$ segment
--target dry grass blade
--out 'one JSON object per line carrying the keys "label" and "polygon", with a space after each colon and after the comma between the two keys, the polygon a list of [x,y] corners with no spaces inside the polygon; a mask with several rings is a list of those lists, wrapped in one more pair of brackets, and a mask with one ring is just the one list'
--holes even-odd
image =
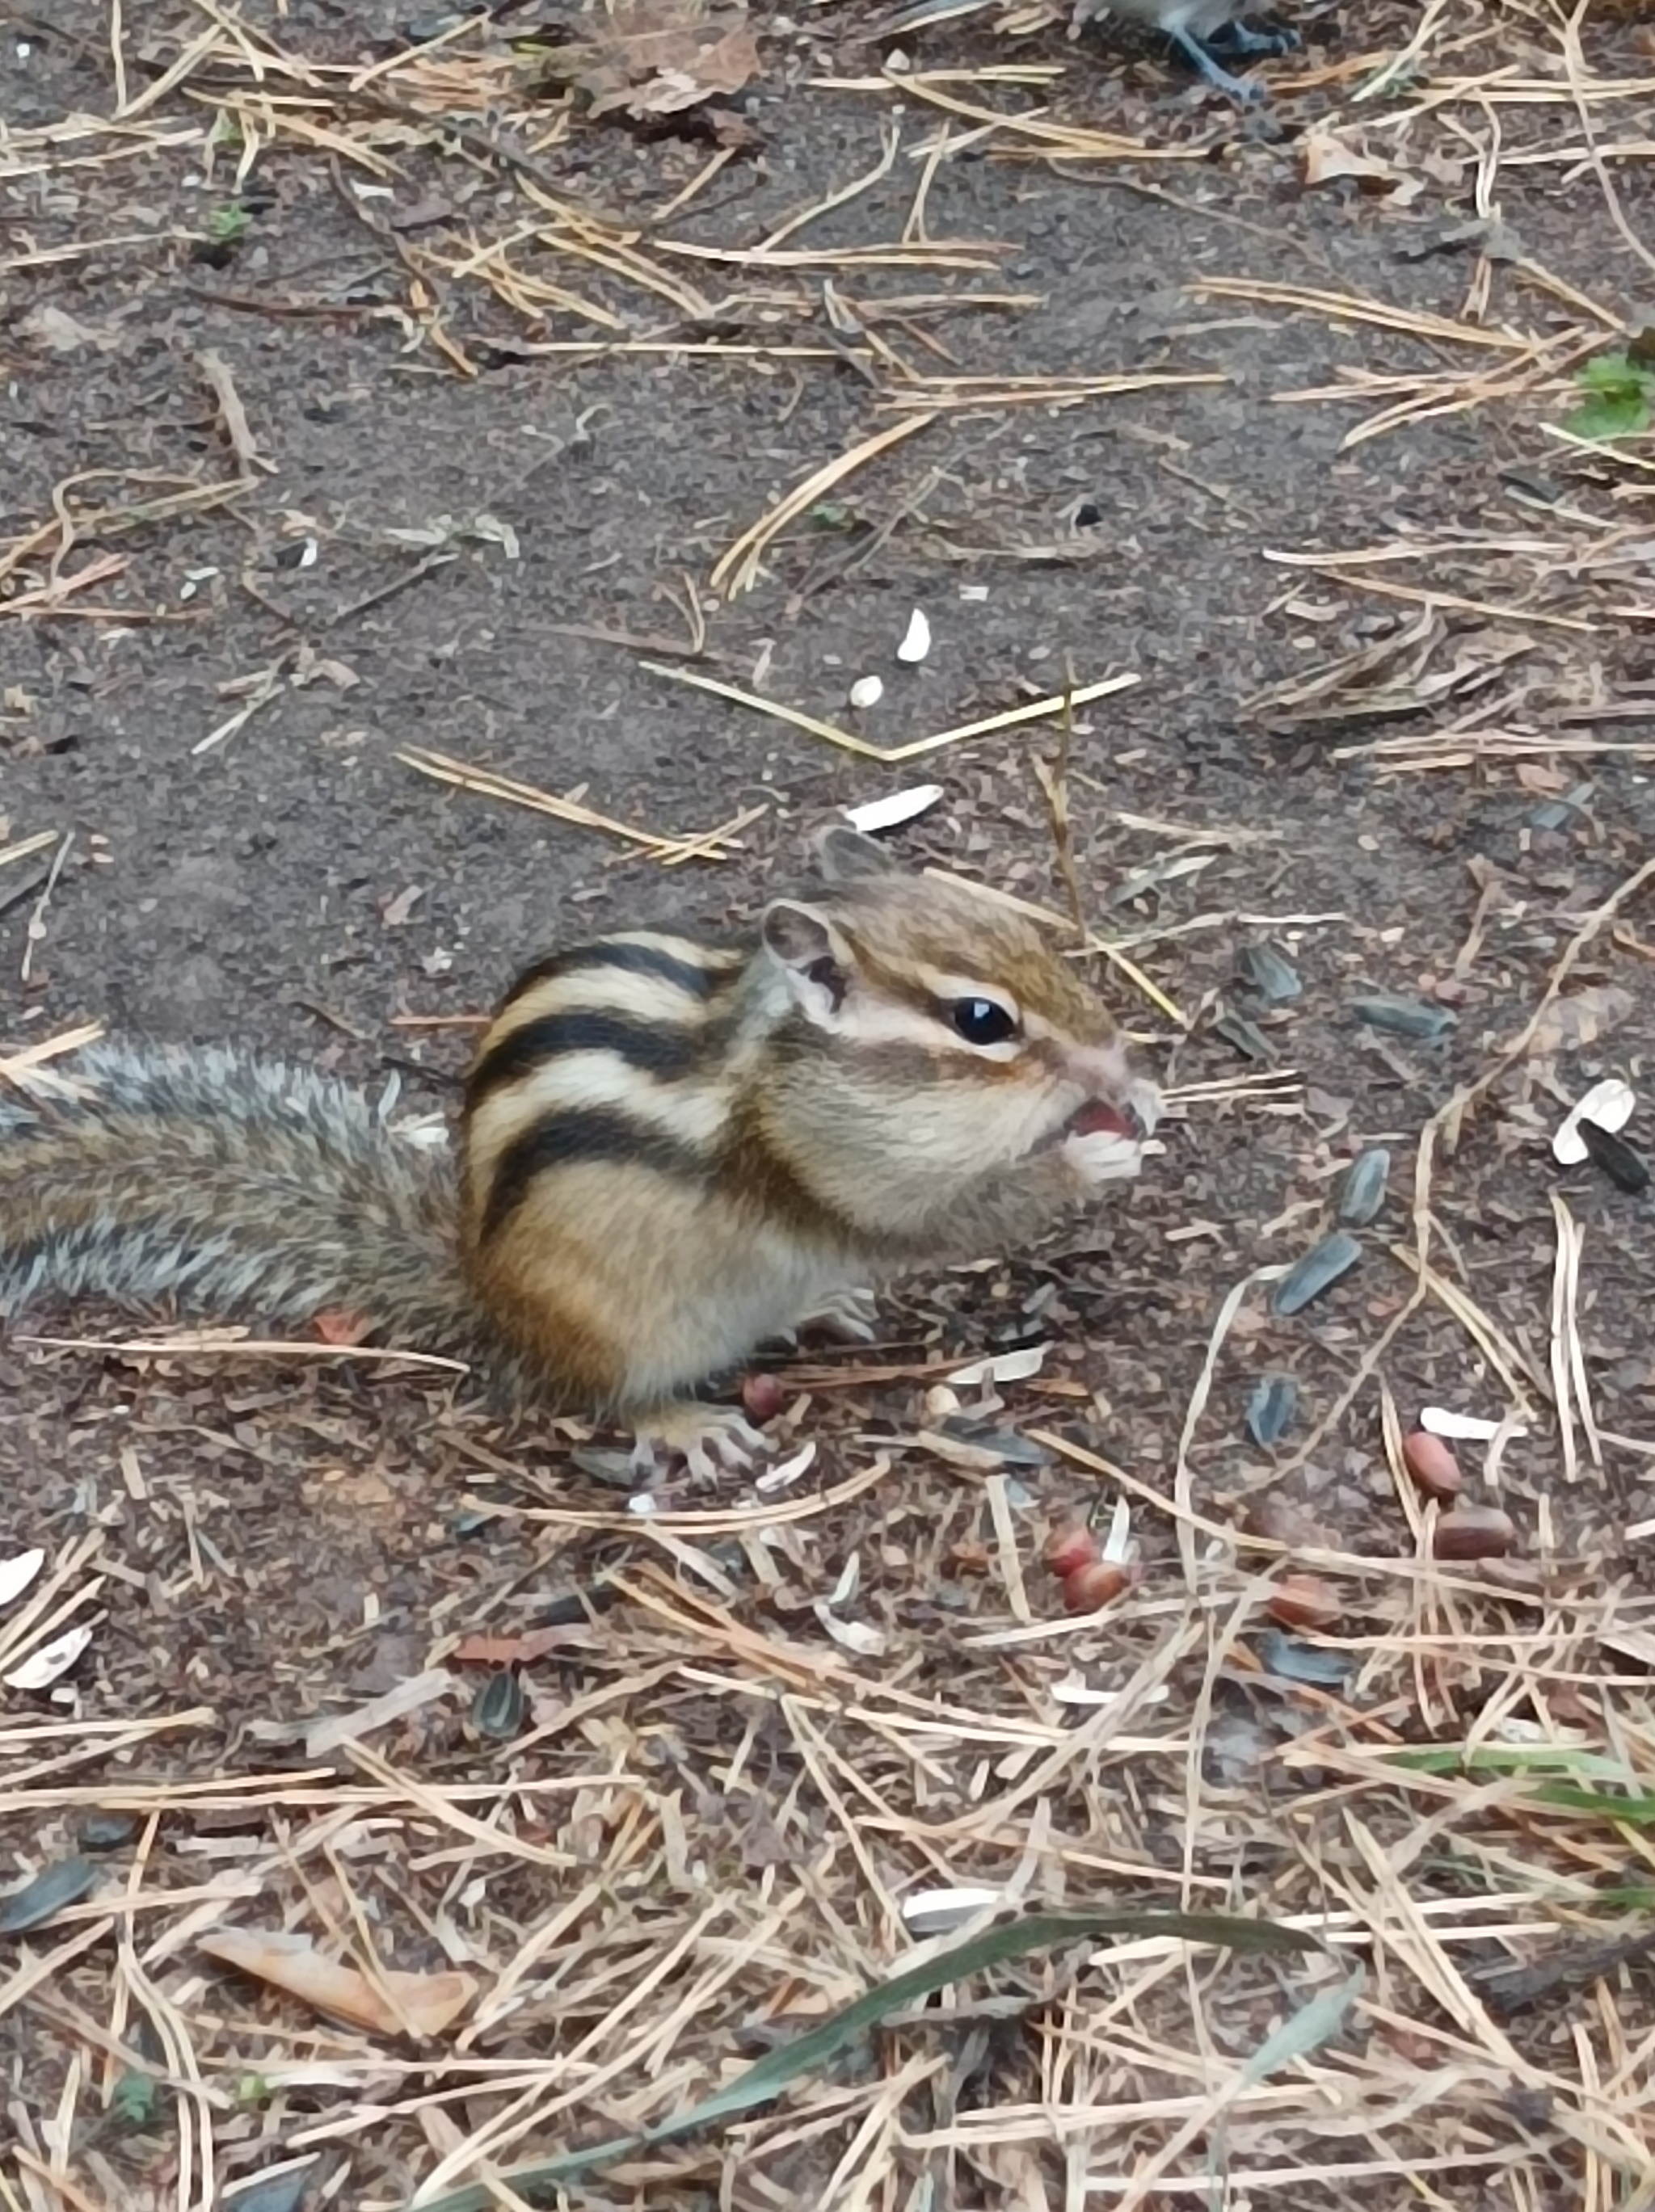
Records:
{"label": "dry grass blade", "polygon": [[744,808],[734,818],[714,830],[676,837],[642,830],[605,815],[576,799],[561,797],[485,769],[478,769],[426,749],[405,749],[393,757],[438,781],[535,811],[577,827],[598,830],[638,848],[665,865],[678,865],[692,859],[722,860],[739,835],[768,811],[763,805]]}
{"label": "dry grass blade", "polygon": [[710,579],[712,589],[733,596],[751,590],[759,580],[764,554],[783,529],[803,515],[853,474],[890,449],[932,426],[938,417],[934,408],[886,428],[820,466],[786,495],[727,549],[714,567]]}
{"label": "dry grass blade", "polygon": [[899,746],[882,748],[818,718],[695,672],[644,659],[639,664],[652,673],[729,700],[767,717],[800,729],[857,757],[888,765],[901,763],[960,744],[1058,716],[1069,706],[1086,704],[1131,687],[1141,679],[1125,673],[1081,687],[1072,694],[1056,694]]}

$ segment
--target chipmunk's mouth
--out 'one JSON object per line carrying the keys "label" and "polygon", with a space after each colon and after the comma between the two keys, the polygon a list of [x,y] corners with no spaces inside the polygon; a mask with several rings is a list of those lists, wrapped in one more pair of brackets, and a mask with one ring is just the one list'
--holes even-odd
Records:
{"label": "chipmunk's mouth", "polygon": [[1067,1124],[1066,1135],[1109,1134],[1138,1145],[1151,1139],[1162,1115],[1160,1096],[1153,1083],[1137,1078],[1126,1085],[1123,1093],[1112,1097],[1097,1097],[1086,1100]]}
{"label": "chipmunk's mouth", "polygon": [[1099,1100],[1092,1100],[1086,1103],[1067,1124],[1067,1133],[1080,1135],[1110,1133],[1129,1140],[1140,1139],[1144,1133],[1135,1115],[1129,1109]]}

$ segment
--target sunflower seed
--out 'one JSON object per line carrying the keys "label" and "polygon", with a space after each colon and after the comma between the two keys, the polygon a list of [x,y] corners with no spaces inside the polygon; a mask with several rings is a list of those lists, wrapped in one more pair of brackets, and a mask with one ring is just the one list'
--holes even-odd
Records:
{"label": "sunflower seed", "polygon": [[1623,1191],[1635,1195],[1648,1188],[1651,1172],[1645,1160],[1622,1137],[1591,1120],[1583,1116],[1576,1126],[1593,1163]]}
{"label": "sunflower seed", "polygon": [[1557,1130],[1551,1144],[1555,1157],[1561,1165],[1579,1164],[1589,1157],[1586,1141],[1579,1132],[1579,1123],[1588,1119],[1603,1129],[1617,1134],[1630,1119],[1635,1107],[1635,1095],[1629,1085],[1619,1078],[1609,1077],[1596,1085],[1576,1103]]}
{"label": "sunflower seed", "polygon": [[1446,1008],[1430,1006],[1417,1000],[1388,994],[1378,994],[1353,1001],[1351,1010],[1359,1019],[1372,1028],[1423,1042],[1439,1042],[1456,1024],[1456,1017]]}
{"label": "sunflower seed", "polygon": [[1237,969],[1243,981],[1270,1005],[1294,1000],[1302,994],[1303,983],[1296,969],[1269,944],[1246,946],[1238,957]]}
{"label": "sunflower seed", "polygon": [[1260,1378],[1250,1395],[1245,1414],[1246,1427],[1255,1443],[1266,1449],[1278,1442],[1291,1423],[1296,1408],[1298,1388],[1294,1376],[1277,1373]]}
{"label": "sunflower seed", "polygon": [[1275,1285],[1269,1304],[1277,1317],[1289,1317],[1316,1298],[1357,1264],[1363,1254],[1359,1241],[1341,1231],[1334,1231],[1303,1256]]}
{"label": "sunflower seed", "polygon": [[1390,1155],[1386,1148],[1376,1147],[1363,1152],[1352,1164],[1344,1179],[1336,1210],[1339,1223],[1352,1226],[1365,1226],[1377,1218],[1386,1195]]}

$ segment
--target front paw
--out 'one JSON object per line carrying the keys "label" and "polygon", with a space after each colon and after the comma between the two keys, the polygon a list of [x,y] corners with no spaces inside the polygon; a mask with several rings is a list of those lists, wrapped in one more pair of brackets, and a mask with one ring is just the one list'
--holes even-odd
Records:
{"label": "front paw", "polygon": [[1083,1191],[1092,1191],[1111,1182],[1137,1177],[1144,1159],[1144,1140],[1137,1135],[1109,1129],[1074,1132],[1063,1140],[1062,1156],[1072,1176]]}
{"label": "front paw", "polygon": [[768,1439],[736,1409],[692,1403],[662,1408],[639,1423],[630,1462],[636,1477],[640,1482],[666,1473],[681,1460],[693,1480],[710,1485],[716,1482],[721,1474],[751,1472],[755,1458],[769,1451]]}

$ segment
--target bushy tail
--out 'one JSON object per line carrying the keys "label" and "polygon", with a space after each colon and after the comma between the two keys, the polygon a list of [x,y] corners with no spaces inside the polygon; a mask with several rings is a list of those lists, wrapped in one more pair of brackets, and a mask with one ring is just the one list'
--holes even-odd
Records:
{"label": "bushy tail", "polygon": [[192,1321],[249,1319],[307,1328],[326,1310],[357,1316],[377,1341],[469,1359],[487,1354],[487,1332],[464,1284],[458,1260],[453,1162],[447,1146],[426,1146],[395,1130],[365,1096],[338,1079],[224,1050],[104,1044],[75,1056],[64,1079],[0,1091],[0,1315],[37,1297],[100,1295],[119,1301],[166,1301]]}

